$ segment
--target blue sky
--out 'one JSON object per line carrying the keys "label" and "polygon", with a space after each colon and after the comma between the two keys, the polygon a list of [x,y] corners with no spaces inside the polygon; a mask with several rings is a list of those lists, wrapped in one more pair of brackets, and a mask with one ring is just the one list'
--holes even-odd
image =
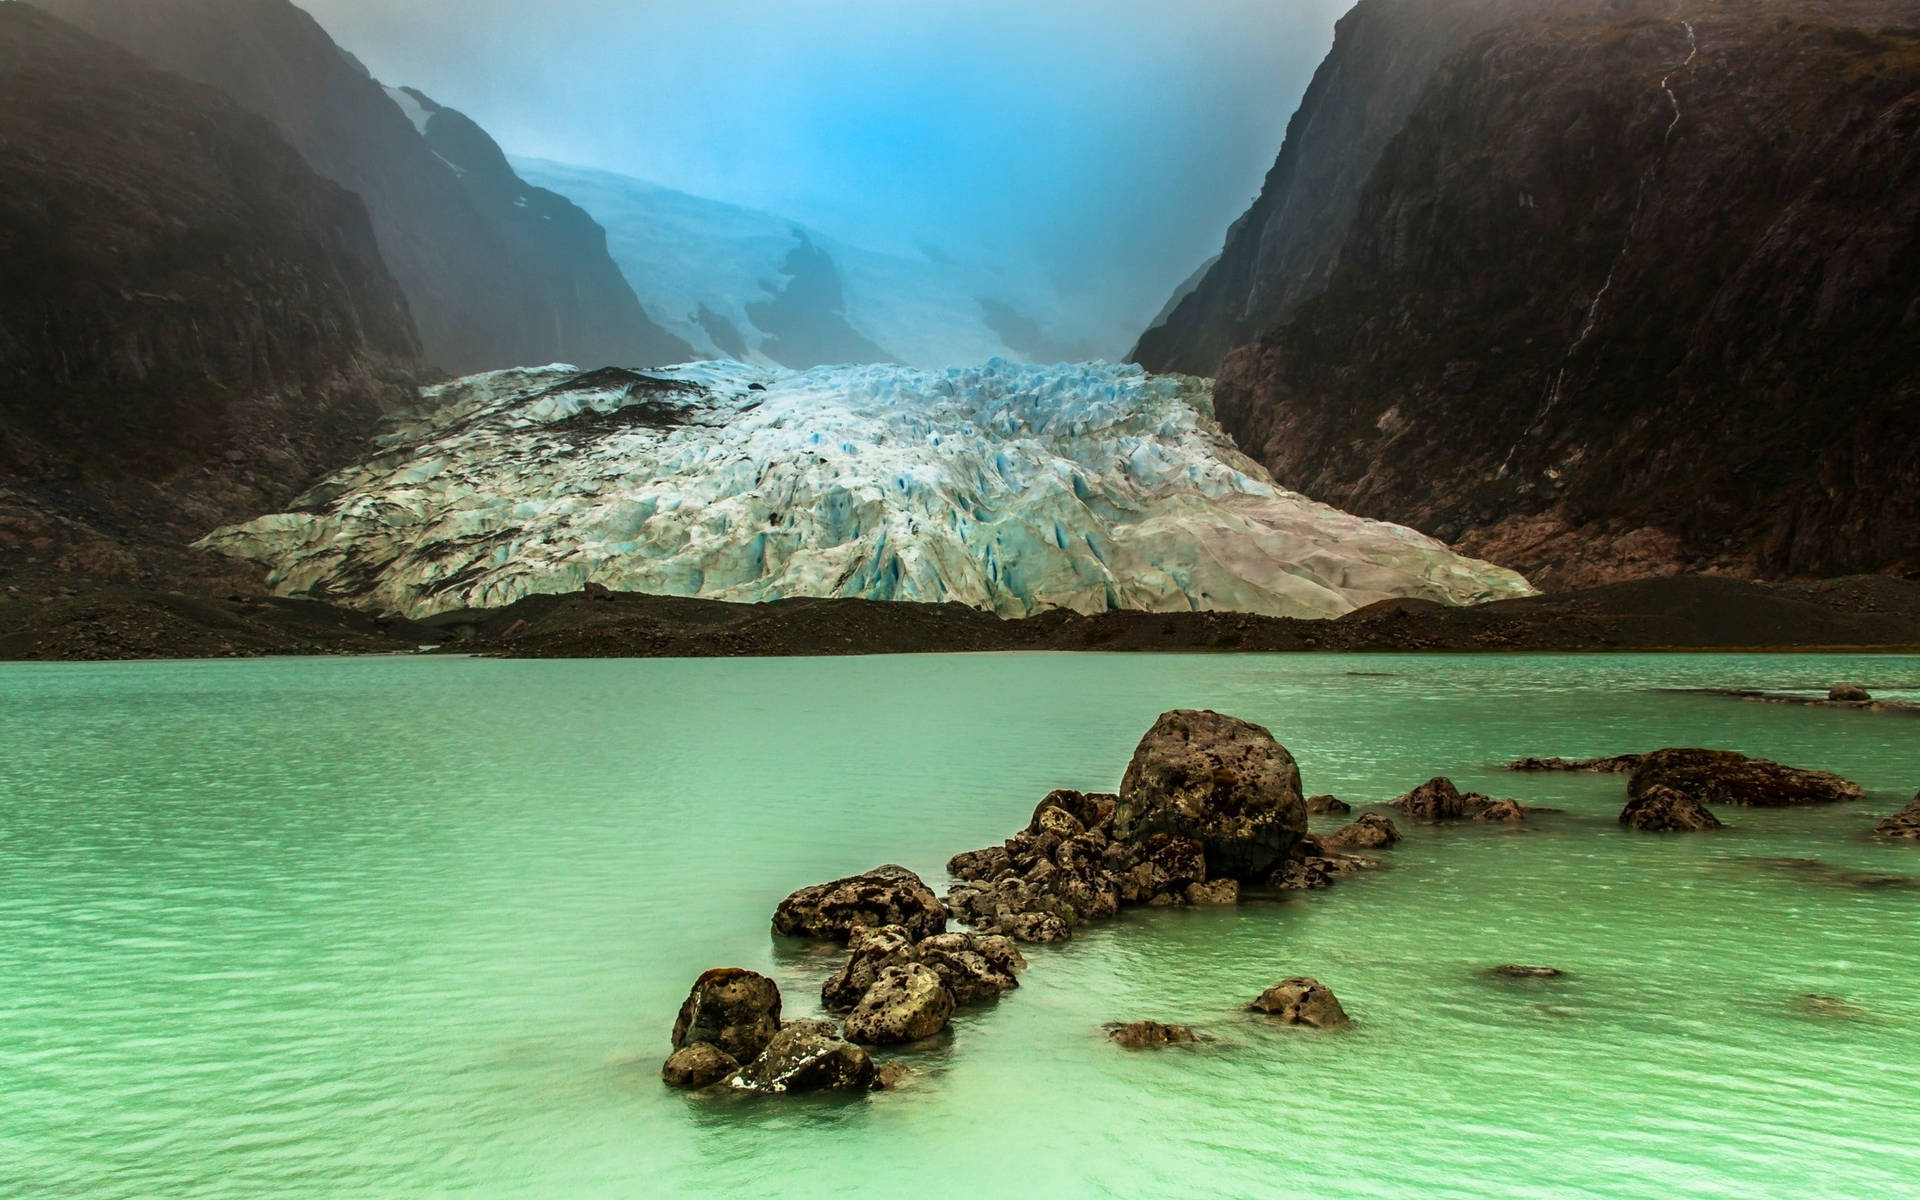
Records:
{"label": "blue sky", "polygon": [[414,85],[481,121],[511,152],[601,167],[785,215],[882,250],[934,246],[950,254],[1037,265],[1099,309],[1151,316],[1174,285],[1219,248],[1226,227],[1248,204],[1279,148],[1287,121],[1349,0],[714,0],[678,4],[644,0],[301,0],[341,42],[387,83]]}

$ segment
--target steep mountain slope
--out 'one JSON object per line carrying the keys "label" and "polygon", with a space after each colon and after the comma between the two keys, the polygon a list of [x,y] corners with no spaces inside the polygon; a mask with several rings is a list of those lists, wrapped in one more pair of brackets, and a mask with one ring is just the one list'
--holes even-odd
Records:
{"label": "steep mountain slope", "polygon": [[1388,143],[1400,130],[1439,65],[1477,33],[1538,0],[1363,0],[1337,24],[1333,47],[1312,80],[1288,128],[1283,149],[1252,208],[1229,229],[1223,252],[1180,288],[1129,357],[1151,370],[1213,376],[1231,351],[1283,318],[1301,301],[1323,290],[1338,259],[1360,192]]}
{"label": "steep mountain slope", "polygon": [[578,591],[588,582],[650,594],[758,601],[804,596],[961,603],[1015,617],[1049,609],[1254,612],[1285,616],[1334,616],[1391,596],[1463,603],[1527,594],[1519,576],[1460,556],[1405,528],[1357,519],[1273,486],[1259,467],[1236,452],[1211,418],[1205,381],[1150,376],[1133,367],[1036,367],[1001,364],[932,372],[883,365],[803,372],[704,363],[652,373],[542,369],[484,374],[437,389],[425,416],[398,426],[371,458],[315,487],[294,509],[213,533],[205,546],[270,566],[277,589],[417,617],[456,608],[501,606],[533,594]]}
{"label": "steep mountain slope", "polygon": [[167,69],[221,88],[245,107],[268,118],[319,172],[364,198],[383,256],[409,298],[431,361],[455,372],[534,362],[571,361],[644,365],[688,358],[689,348],[651,322],[605,252],[604,237],[589,217],[557,197],[539,194],[516,179],[492,140],[459,114],[404,93],[398,102],[306,14],[286,0],[34,0],[38,5]]}
{"label": "steep mountain slope", "polygon": [[1769,577],[1920,568],[1920,6],[1907,0],[1709,3],[1617,2],[1543,5],[1480,35],[1442,64],[1367,176],[1320,292],[1297,300],[1268,328],[1208,327],[1232,352],[1218,378],[1221,423],[1283,483],[1359,513],[1405,522],[1520,570],[1550,589],[1694,569]]}
{"label": "steep mountain slope", "polygon": [[420,346],[404,298],[379,257],[367,215],[357,198],[317,175],[266,123],[213,89],[168,75],[25,4],[0,4],[0,571],[7,579],[136,577],[159,572],[207,527],[279,504],[362,445],[382,409],[402,403]]}
{"label": "steep mountain slope", "polygon": [[994,356],[1043,363],[1117,355],[1126,343],[1123,330],[1098,328],[1042,282],[958,263],[932,253],[910,258],[850,245],[777,216],[679,192],[613,173],[536,160],[515,159],[513,165],[524,178],[580,203],[607,227],[611,251],[651,313],[702,356],[801,368],[850,362],[897,361],[924,367],[986,362]]}

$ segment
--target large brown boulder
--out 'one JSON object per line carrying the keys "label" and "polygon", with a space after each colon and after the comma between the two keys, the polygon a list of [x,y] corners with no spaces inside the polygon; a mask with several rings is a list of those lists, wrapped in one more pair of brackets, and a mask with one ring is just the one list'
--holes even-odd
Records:
{"label": "large brown boulder", "polygon": [[1898,813],[1885,819],[1876,826],[1874,834],[1883,837],[1920,840],[1920,794],[1916,794],[1912,803]]}
{"label": "large brown boulder", "polygon": [[777,984],[768,977],[742,968],[718,968],[705,971],[695,982],[679,1012],[672,1033],[672,1045],[677,1051],[704,1042],[744,1064],[760,1054],[780,1028],[781,998]]}
{"label": "large brown boulder", "polygon": [[1796,768],[1727,751],[1692,748],[1669,748],[1644,755],[1629,777],[1629,797],[1638,797],[1654,786],[1668,787],[1707,805],[1774,807],[1828,803],[1857,800],[1864,795],[1859,785],[1830,772]]}
{"label": "large brown boulder", "polygon": [[1325,1029],[1346,1025],[1350,1019],[1331,990],[1313,979],[1305,977],[1290,977],[1271,986],[1249,1006],[1250,1010],[1276,1017],[1285,1023]]}
{"label": "large brown boulder", "polygon": [[1629,800],[1619,817],[1619,823],[1631,829],[1648,832],[1676,832],[1712,830],[1722,828],[1723,824],[1703,805],[1691,796],[1670,787],[1654,784]]}
{"label": "large brown boulder", "polygon": [[947,1026],[956,1004],[936,971],[917,962],[883,967],[845,1022],[848,1040],[869,1045],[885,1045],[916,1041],[934,1036]]}
{"label": "large brown boulder", "polygon": [[729,1086],[745,1091],[781,1094],[817,1091],[865,1091],[875,1083],[875,1066],[865,1050],[841,1037],[830,1022],[802,1019],[785,1025],[775,1036],[761,1055],[729,1079]]}
{"label": "large brown boulder", "polygon": [[944,932],[948,914],[933,891],[913,872],[891,863],[865,873],[798,890],[781,902],[773,918],[773,931],[780,935],[829,939],[845,942],[855,929],[900,925],[916,939]]}
{"label": "large brown boulder", "polygon": [[1263,879],[1288,857],[1306,830],[1306,806],[1294,757],[1261,726],[1210,711],[1178,710],[1163,714],[1139,744],[1126,771],[1112,820],[1113,837],[1135,843],[1159,833],[1197,840],[1203,847],[1207,875],[1250,882]]}
{"label": "large brown boulder", "polygon": [[674,1052],[662,1066],[662,1079],[671,1087],[686,1089],[704,1088],[725,1079],[739,1069],[740,1064],[729,1054],[708,1043],[696,1042]]}

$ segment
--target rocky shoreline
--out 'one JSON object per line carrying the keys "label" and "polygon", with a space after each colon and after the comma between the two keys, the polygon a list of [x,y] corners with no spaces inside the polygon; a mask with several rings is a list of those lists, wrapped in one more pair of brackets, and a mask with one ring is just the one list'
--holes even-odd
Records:
{"label": "rocky shoreline", "polygon": [[574,593],[535,596],[501,609],[457,611],[418,621],[382,616],[324,601],[267,596],[233,570],[218,589],[71,585],[7,574],[0,556],[0,660],[67,661],[374,653],[455,653],[524,658],[799,656],[950,652],[1052,651],[1231,652],[1762,650],[1920,651],[1920,580],[1876,576],[1778,585],[1696,575],[1643,581],[1460,608],[1413,600],[1385,601],[1330,620],[1285,619],[1230,612],[1111,612],[1087,617],[1062,611],[1008,620],[965,606],[843,599],[791,599],[756,605],[617,592],[593,585]]}
{"label": "rocky shoreline", "polygon": [[[1386,864],[1360,852],[1387,849],[1403,839],[1392,819],[1370,811],[1325,836],[1308,832],[1308,814],[1350,812],[1336,797],[1305,795],[1297,762],[1266,728],[1209,710],[1175,710],[1162,715],[1139,743],[1115,794],[1056,789],[1041,800],[1026,825],[1001,844],[955,854],[946,867],[953,884],[943,897],[911,870],[892,864],[793,892],[774,909],[772,934],[841,945],[847,957],[820,988],[820,1008],[840,1019],[782,1018],[783,999],[774,979],[736,967],[713,968],[697,978],[675,1022],[662,1078],[670,1087],[770,1094],[885,1089],[912,1073],[906,1063],[877,1061],[874,1052],[938,1037],[959,1009],[989,1003],[1016,989],[1030,963],[1020,947],[1066,942],[1080,929],[1134,907],[1207,907],[1332,886],[1342,878]],[[1862,788],[1843,777],[1718,750],[1673,748],[1607,760],[1521,759],[1511,769],[1626,773],[1628,799],[1619,822],[1632,831],[1668,832],[1722,828],[1706,804],[1774,808],[1861,800]],[[1549,810],[1458,789],[1448,777],[1435,777],[1385,805],[1406,820],[1422,824],[1523,822]],[[1353,1020],[1329,987],[1312,977],[1284,977],[1244,1007],[1258,1018],[1318,1030],[1341,1029]],[[1105,1033],[1119,1048],[1145,1050],[1206,1042],[1211,1036],[1184,1025],[1148,1019],[1107,1023]],[[1522,981],[1561,978],[1559,967],[1508,963],[1483,970],[1491,980]],[[1878,826],[1881,836],[1920,839],[1920,795],[1911,806]]]}

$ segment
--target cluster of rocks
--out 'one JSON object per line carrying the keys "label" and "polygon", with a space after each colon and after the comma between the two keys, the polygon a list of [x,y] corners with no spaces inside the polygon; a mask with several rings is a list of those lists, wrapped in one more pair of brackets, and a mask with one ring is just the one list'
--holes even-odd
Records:
{"label": "cluster of rocks", "polygon": [[1628,800],[1618,820],[1628,828],[1648,832],[1682,832],[1715,830],[1724,826],[1708,806],[1775,807],[1846,802],[1862,798],[1861,786],[1830,772],[1803,769],[1727,751],[1692,748],[1669,748],[1640,756],[1628,778]]}
{"label": "cluster of rocks", "polygon": [[701,974],[683,1005],[672,1031],[673,1052],[662,1067],[662,1077],[670,1086],[700,1089],[720,1082],[739,1090],[776,1093],[828,1090],[865,1090],[877,1084],[876,1066],[865,1050],[845,1039],[831,1022],[807,1019],[781,1020],[781,996],[776,982],[764,975],[738,968],[718,968]]}
{"label": "cluster of rocks", "polygon": [[1532,810],[1512,799],[1495,799],[1480,793],[1461,793],[1453,782],[1445,777],[1435,777],[1391,802],[1390,806],[1412,819],[1427,822],[1447,822],[1469,820],[1492,822],[1523,822]]}
{"label": "cluster of rocks", "polygon": [[[1319,1029],[1335,1029],[1349,1024],[1351,1019],[1331,990],[1316,980],[1308,977],[1292,977],[1273,984],[1247,1006],[1247,1010],[1273,1019],[1276,1023]],[[1196,1043],[1205,1039],[1188,1026],[1145,1020],[1108,1026],[1108,1038],[1126,1049],[1157,1049],[1175,1045]]]}
{"label": "cluster of rocks", "polygon": [[[849,1090],[883,1085],[888,1068],[876,1068],[866,1048],[918,1042],[941,1033],[959,1008],[991,1001],[1014,987],[1027,964],[1016,944],[1062,942],[1081,924],[1113,916],[1124,906],[1205,906],[1237,903],[1244,888],[1315,889],[1371,864],[1353,851],[1383,848],[1400,840],[1392,821],[1371,813],[1322,838],[1309,833],[1298,767],[1289,752],[1260,726],[1212,712],[1183,710],[1165,713],[1137,746],[1117,794],[1054,791],[1041,801],[1025,828],[1000,845],[956,855],[947,866],[956,882],[944,901],[915,873],[896,864],[799,890],[778,904],[771,924],[776,935],[830,940],[846,946],[847,958],[821,988],[821,1006],[844,1020],[780,1020],[778,988],[764,976],[734,968],[706,972],[695,984],[673,1032],[674,1053],[661,1072],[670,1085],[692,1088],[720,1083],[747,1091]],[[1339,1006],[1318,984],[1295,978],[1275,987],[1307,987],[1301,1005],[1281,1005],[1273,988],[1255,1006],[1293,1023],[1331,1026]],[[1186,1027],[1140,1021],[1114,1030],[1115,1040],[1128,1045],[1166,1045],[1195,1040]],[[950,916],[972,927],[972,932],[947,932]],[[1348,811],[1322,801],[1322,811]]]}
{"label": "cluster of rocks", "polygon": [[947,866],[956,883],[945,899],[951,914],[977,929],[1036,944],[1066,940],[1079,925],[1111,917],[1125,907],[1234,905],[1247,888],[1291,890],[1322,887],[1374,863],[1352,852],[1391,845],[1399,836],[1389,820],[1370,815],[1324,838],[1309,834],[1298,768],[1291,755],[1261,726],[1215,713],[1184,710],[1164,714],[1138,745],[1117,795],[1058,790],[1041,800],[1026,827],[1004,843],[956,855]]}

